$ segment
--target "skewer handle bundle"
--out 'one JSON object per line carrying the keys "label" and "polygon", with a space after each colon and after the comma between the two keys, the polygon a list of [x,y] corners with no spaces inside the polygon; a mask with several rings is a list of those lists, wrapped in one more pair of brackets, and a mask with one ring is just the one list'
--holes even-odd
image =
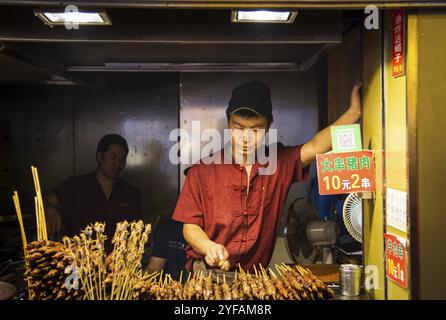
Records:
{"label": "skewer handle bundle", "polygon": [[45,217],[43,201],[40,184],[37,167],[31,166],[36,193],[35,202],[36,213],[37,229],[38,241],[43,240],[48,240],[46,221]]}

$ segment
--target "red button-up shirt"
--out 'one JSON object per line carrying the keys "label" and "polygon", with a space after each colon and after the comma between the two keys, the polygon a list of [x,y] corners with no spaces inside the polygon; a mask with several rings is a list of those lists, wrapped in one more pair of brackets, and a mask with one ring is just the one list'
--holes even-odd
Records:
{"label": "red button-up shirt", "polygon": [[[199,225],[212,241],[224,245],[229,253],[229,262],[233,265],[241,264],[242,268],[250,270],[254,265],[260,264],[267,266],[272,256],[276,241],[280,219],[288,192],[292,183],[306,180],[309,167],[303,168],[300,156],[301,146],[287,147],[279,144],[277,150],[277,169],[273,175],[259,175],[258,170],[260,165],[256,162],[252,167],[249,182],[245,168],[236,164],[195,164],[189,170],[172,219],[185,223]],[[187,250],[187,267],[190,271],[193,259],[205,258],[190,247]],[[249,183],[249,194],[246,188]]]}

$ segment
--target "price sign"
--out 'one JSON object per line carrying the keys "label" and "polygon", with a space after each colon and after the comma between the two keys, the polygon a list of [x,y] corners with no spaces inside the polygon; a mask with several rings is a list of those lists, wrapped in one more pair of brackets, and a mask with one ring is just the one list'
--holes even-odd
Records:
{"label": "price sign", "polygon": [[406,247],[405,240],[398,237],[392,234],[384,234],[385,243],[386,261],[386,274],[388,278],[405,288],[407,287],[407,281],[406,258]]}
{"label": "price sign", "polygon": [[323,154],[316,155],[317,167],[317,172],[319,188],[320,195],[337,194],[344,194],[356,192],[371,192],[375,191],[375,177],[374,172],[373,151],[360,151],[339,153]]}

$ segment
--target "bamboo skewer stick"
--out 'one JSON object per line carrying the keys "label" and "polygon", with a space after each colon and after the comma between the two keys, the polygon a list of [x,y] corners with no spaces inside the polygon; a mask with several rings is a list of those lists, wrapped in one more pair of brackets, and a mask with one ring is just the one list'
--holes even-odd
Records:
{"label": "bamboo skewer stick", "polygon": [[292,271],[292,268],[284,263],[281,264],[281,265],[284,270],[287,270]]}
{"label": "bamboo skewer stick", "polygon": [[37,240],[40,241],[42,240],[41,229],[40,212],[39,214],[40,210],[39,209],[37,197],[34,197],[34,201],[36,213],[36,220],[37,236]]}
{"label": "bamboo skewer stick", "polygon": [[274,273],[272,269],[268,267],[268,269],[270,273],[273,277],[273,278],[278,279],[277,275]]}
{"label": "bamboo skewer stick", "polygon": [[278,266],[276,264],[275,267],[280,276],[283,277],[283,275],[280,270]]}
{"label": "bamboo skewer stick", "polygon": [[40,209],[38,204],[38,200],[37,196],[38,190],[34,168],[33,165],[31,168],[36,195],[34,198],[35,207],[36,215],[37,236],[37,238],[38,242],[39,241],[42,239],[40,231],[41,231],[41,228],[40,223],[41,225],[40,216]]}
{"label": "bamboo skewer stick", "polygon": [[[13,200],[20,228],[24,257],[25,264],[27,271],[29,268],[27,256],[27,240],[24,226],[22,213],[21,210],[19,197],[17,191],[14,191],[13,198]],[[29,279],[25,279],[27,280],[28,288],[28,296],[30,296],[30,284]]]}
{"label": "bamboo skewer stick", "polygon": [[267,275],[266,271],[265,270],[261,264],[260,263],[260,268],[263,275]]}
{"label": "bamboo skewer stick", "polygon": [[[33,177],[37,200],[35,200],[36,211],[36,215],[38,218],[38,227],[40,232],[38,232],[38,240],[48,240],[47,230],[44,209],[43,201],[38,173],[38,171],[36,167],[32,166],[31,168]],[[40,238],[39,236],[40,233]]]}
{"label": "bamboo skewer stick", "polygon": [[43,200],[41,190],[40,181],[37,168],[35,166],[34,168],[35,176],[36,180],[37,188],[38,186],[38,191],[37,196],[39,201],[39,205],[41,216],[42,225],[43,229],[42,230],[44,238],[46,241],[48,238],[47,234],[46,219],[44,211]]}
{"label": "bamboo skewer stick", "polygon": [[23,218],[21,210],[19,198],[17,190],[16,192],[15,190],[13,196],[13,200],[15,207],[16,213],[17,215],[20,228],[21,235],[23,248],[24,252],[24,256],[26,257],[27,253],[26,254],[27,242],[26,235],[24,227]]}

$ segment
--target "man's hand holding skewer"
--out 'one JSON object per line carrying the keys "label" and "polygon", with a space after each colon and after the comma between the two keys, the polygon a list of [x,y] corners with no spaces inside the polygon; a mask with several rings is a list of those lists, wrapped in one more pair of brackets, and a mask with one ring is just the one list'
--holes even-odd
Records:
{"label": "man's hand holding skewer", "polygon": [[229,254],[225,247],[222,245],[210,241],[210,244],[208,248],[205,253],[205,259],[206,263],[210,266],[217,266],[221,269],[225,271],[229,270],[230,266],[230,264],[228,260]]}
{"label": "man's hand holding skewer", "polygon": [[218,267],[226,272],[231,266],[228,260],[229,254],[225,247],[222,245],[210,240],[208,236],[203,230],[200,226],[193,224],[184,224],[183,229],[184,238],[188,243],[193,248],[199,253],[204,256],[207,264],[212,267]]}

